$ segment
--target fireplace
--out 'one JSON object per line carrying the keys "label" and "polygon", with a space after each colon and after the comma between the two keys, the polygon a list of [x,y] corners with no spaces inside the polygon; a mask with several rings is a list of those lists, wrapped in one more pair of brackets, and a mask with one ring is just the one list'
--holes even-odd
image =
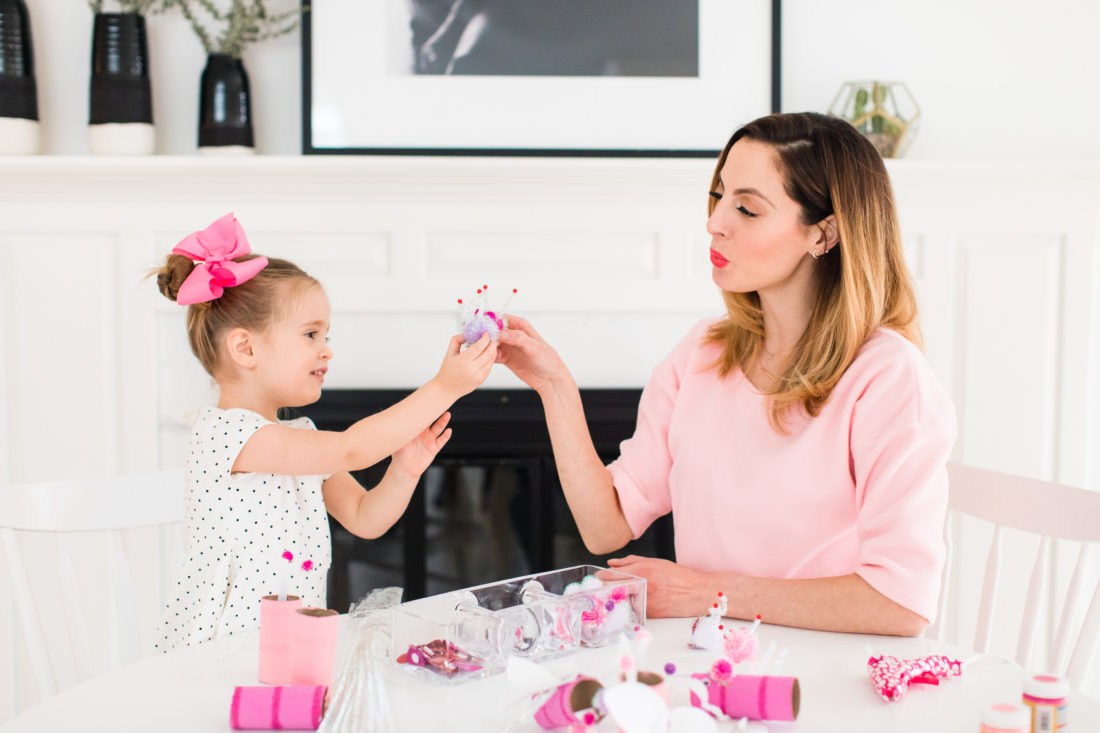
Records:
{"label": "fireplace", "polygon": [[[561,491],[539,397],[528,389],[480,389],[458,401],[451,409],[453,436],[421,480],[403,518],[384,536],[373,541],[356,538],[332,520],[333,563],[329,578],[329,606],[342,611],[375,586],[402,585],[407,600],[493,580],[579,564],[606,564],[607,557],[637,554],[673,559],[672,518],[665,516],[653,524],[644,535],[612,555],[592,556],[583,546]],[[581,395],[596,450],[606,463],[618,456],[620,442],[633,434],[640,389],[581,389]],[[319,402],[296,411],[312,418],[319,429],[343,430],[359,419],[394,404],[408,394],[408,390],[333,389],[324,391]],[[367,489],[375,485],[385,471],[384,463],[356,473],[356,477]]]}

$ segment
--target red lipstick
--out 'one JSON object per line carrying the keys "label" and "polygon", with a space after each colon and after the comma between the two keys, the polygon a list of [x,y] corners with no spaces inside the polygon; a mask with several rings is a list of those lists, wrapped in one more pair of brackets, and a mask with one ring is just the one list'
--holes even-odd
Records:
{"label": "red lipstick", "polygon": [[712,248],[710,250],[710,260],[713,266],[719,268],[723,268],[729,264],[729,260]]}

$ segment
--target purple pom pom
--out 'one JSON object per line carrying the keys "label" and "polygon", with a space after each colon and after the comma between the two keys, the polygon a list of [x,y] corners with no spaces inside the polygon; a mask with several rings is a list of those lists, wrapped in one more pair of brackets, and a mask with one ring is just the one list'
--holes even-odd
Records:
{"label": "purple pom pom", "polygon": [[607,611],[612,611],[615,607],[615,603],[613,600],[609,600],[605,603],[605,607]]}
{"label": "purple pom pom", "polygon": [[667,675],[674,675],[677,669],[674,663],[669,662],[664,665],[664,670]]}

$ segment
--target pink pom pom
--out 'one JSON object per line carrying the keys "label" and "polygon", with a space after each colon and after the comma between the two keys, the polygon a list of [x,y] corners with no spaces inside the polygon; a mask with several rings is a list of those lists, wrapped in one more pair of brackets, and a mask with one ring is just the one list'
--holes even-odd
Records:
{"label": "pink pom pom", "polygon": [[718,680],[723,680],[727,681],[732,678],[732,666],[728,660],[724,659],[718,659],[713,665],[711,671],[712,677]]}
{"label": "pink pom pom", "polygon": [[293,554],[289,551],[284,551],[282,554],[282,558],[285,560],[289,561],[293,561]]}
{"label": "pink pom pom", "polygon": [[307,572],[312,570],[314,566],[313,562],[311,560],[307,560],[303,562],[301,567],[303,571],[307,571]]}
{"label": "pink pom pom", "polygon": [[634,662],[632,658],[628,656],[625,656],[620,659],[620,667],[621,671],[625,673],[633,670],[634,666]]}
{"label": "pink pom pom", "polygon": [[741,627],[727,632],[724,641],[725,656],[734,663],[739,663],[751,659],[755,656],[758,645],[756,637],[747,627]]}

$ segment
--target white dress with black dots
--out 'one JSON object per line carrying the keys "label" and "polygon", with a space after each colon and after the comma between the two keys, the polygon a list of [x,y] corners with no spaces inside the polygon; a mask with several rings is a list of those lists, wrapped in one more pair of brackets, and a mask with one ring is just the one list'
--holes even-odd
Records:
{"label": "white dress with black dots", "polygon": [[[277,593],[280,574],[288,564],[281,556],[288,549],[294,556],[288,592],[301,596],[304,606],[326,607],[326,580],[331,558],[331,539],[321,488],[325,476],[292,476],[230,472],[242,447],[257,430],[271,422],[252,410],[205,408],[198,413],[190,439],[186,472],[184,536],[186,559],[175,592],[166,607],[155,647],[160,652],[218,637],[258,629],[261,596]],[[309,418],[303,417],[280,423],[299,429],[316,429]],[[304,560],[312,560],[314,568],[306,573],[299,568]]]}

